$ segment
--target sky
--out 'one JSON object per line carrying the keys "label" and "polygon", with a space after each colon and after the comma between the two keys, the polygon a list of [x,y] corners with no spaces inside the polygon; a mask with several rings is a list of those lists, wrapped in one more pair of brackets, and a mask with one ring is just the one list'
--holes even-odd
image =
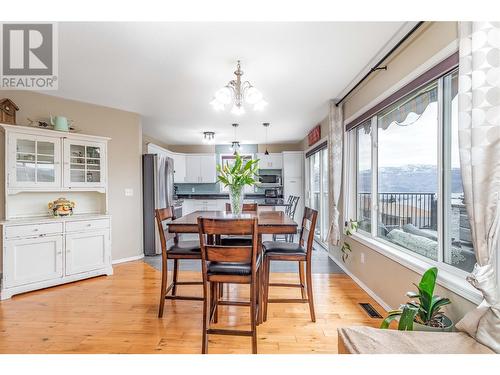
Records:
{"label": "sky", "polygon": [[[399,126],[393,123],[385,130],[380,129],[378,133],[379,141],[379,167],[401,167],[414,164],[425,165],[437,165],[437,157],[438,149],[437,145],[438,133],[438,107],[437,102],[431,102],[417,121],[408,126]],[[457,96],[452,101],[452,117],[451,121],[452,129],[452,168],[459,168],[458,143],[458,111]],[[370,169],[370,138],[361,131],[360,144],[359,150],[360,154],[359,162],[361,171]]]}

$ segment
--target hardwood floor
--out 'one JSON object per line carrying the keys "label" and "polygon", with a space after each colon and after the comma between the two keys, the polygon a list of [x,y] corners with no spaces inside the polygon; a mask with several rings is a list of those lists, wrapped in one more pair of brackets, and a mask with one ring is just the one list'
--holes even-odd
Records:
{"label": "hardwood floor", "polygon": [[[157,319],[158,299],[161,273],[142,261],[116,264],[114,276],[100,277],[17,296],[11,299],[0,302],[0,353],[201,353],[202,303],[197,301],[166,301],[163,319]],[[358,302],[369,302],[384,316],[384,310],[346,275],[332,274],[313,274],[317,323],[311,323],[307,304],[269,304],[268,321],[258,327],[258,352],[282,354],[289,353],[337,353],[337,327],[353,325],[379,326],[380,319],[371,319],[359,306]],[[251,353],[251,339],[246,337],[210,336],[209,341],[209,353]],[[218,326],[232,325],[235,329],[248,328],[249,316],[248,308],[222,306]],[[300,295],[299,289],[272,288],[270,292],[270,298],[296,297]],[[273,273],[270,279],[274,282],[286,282],[295,281],[296,274]],[[248,288],[231,286],[228,293],[246,298],[248,294]],[[180,271],[180,280],[200,279],[198,272]],[[201,295],[201,286],[184,286],[183,294]]]}

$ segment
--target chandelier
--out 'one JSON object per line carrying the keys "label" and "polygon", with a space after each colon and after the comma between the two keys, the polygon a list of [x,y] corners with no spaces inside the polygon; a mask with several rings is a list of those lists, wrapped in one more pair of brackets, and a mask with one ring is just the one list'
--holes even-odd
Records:
{"label": "chandelier", "polygon": [[234,74],[236,75],[236,79],[232,80],[225,86],[215,92],[214,98],[210,103],[216,111],[221,111],[225,109],[227,105],[233,104],[232,105],[231,113],[237,115],[241,115],[245,113],[244,104],[252,105],[254,110],[259,111],[263,110],[268,103],[264,100],[261,92],[257,89],[248,81],[241,82],[241,78],[244,72],[241,70],[240,59],[237,62],[237,68]]}

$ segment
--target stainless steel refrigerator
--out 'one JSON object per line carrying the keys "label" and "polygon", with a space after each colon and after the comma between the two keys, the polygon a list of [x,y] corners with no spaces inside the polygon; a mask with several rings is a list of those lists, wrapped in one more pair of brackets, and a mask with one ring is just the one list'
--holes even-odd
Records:
{"label": "stainless steel refrigerator", "polygon": [[155,208],[164,208],[172,206],[174,202],[174,164],[173,159],[161,154],[144,154],[143,158],[143,246],[145,255],[152,255],[161,254],[161,246],[156,226],[155,213]]}

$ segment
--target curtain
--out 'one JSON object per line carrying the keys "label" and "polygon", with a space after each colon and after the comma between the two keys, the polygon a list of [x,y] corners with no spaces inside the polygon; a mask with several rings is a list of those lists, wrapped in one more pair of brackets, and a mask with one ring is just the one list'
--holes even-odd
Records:
{"label": "curtain", "polygon": [[497,262],[500,230],[500,23],[476,22],[460,22],[459,90],[459,137],[460,159],[466,207],[471,226],[472,235],[477,261],[472,273],[467,278],[470,283],[482,293],[484,299],[477,309],[469,313],[456,325],[457,329],[464,331],[496,352],[500,354],[500,303],[495,262]]}
{"label": "curtain", "polygon": [[331,99],[330,104],[328,122],[329,120],[328,147],[329,166],[331,173],[328,174],[330,179],[329,188],[329,196],[332,197],[332,206],[329,231],[328,236],[330,243],[335,246],[339,245],[341,234],[339,220],[339,211],[338,207],[342,185],[343,146],[344,129],[343,122],[343,104],[336,106],[334,101]]}

